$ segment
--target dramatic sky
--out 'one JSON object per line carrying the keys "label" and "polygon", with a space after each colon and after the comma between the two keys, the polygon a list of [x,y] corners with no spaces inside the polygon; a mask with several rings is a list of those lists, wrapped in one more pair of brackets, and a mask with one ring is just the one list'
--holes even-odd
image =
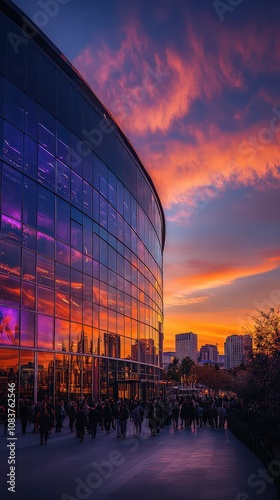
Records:
{"label": "dramatic sky", "polygon": [[173,350],[175,333],[193,331],[199,335],[199,344],[217,342],[222,353],[224,339],[229,334],[242,334],[257,310],[277,306],[280,302],[280,195],[280,64],[280,7],[279,0],[227,0],[223,1],[199,0],[64,0],[61,6],[58,0],[51,15],[39,16],[45,1],[17,0],[17,4],[36,22],[44,23],[43,30],[81,73],[97,95],[111,111],[131,141],[155,183],[165,211],[167,230],[164,264],[165,328],[165,350]]}

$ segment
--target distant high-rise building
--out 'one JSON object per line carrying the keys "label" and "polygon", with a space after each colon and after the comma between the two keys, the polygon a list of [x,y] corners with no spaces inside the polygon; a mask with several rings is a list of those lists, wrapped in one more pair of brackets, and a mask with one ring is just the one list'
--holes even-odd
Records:
{"label": "distant high-rise building", "polygon": [[198,359],[199,363],[207,360],[216,363],[220,362],[219,361],[219,354],[218,350],[217,345],[207,344],[200,348]]}
{"label": "distant high-rise building", "polygon": [[197,363],[197,334],[196,334],[192,332],[188,332],[186,333],[176,334],[175,337],[176,355],[181,363],[182,359],[188,356],[189,357],[196,363]]}
{"label": "distant high-rise building", "polygon": [[225,347],[225,368],[230,369],[235,367],[245,362],[249,359],[252,354],[252,337],[249,335],[231,335],[226,338]]}

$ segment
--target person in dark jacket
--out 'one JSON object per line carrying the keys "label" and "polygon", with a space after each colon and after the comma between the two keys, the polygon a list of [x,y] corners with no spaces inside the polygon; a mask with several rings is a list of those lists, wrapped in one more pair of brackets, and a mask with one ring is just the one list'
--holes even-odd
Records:
{"label": "person in dark jacket", "polygon": [[74,422],[75,424],[77,412],[76,406],[76,403],[73,401],[69,409],[69,427],[71,432],[73,432]]}
{"label": "person in dark jacket", "polygon": [[92,405],[94,406],[89,409],[88,421],[90,434],[92,439],[93,439],[96,437],[97,427],[100,417],[99,413],[96,408],[96,405]]}
{"label": "person in dark jacket", "polygon": [[43,440],[45,445],[47,444],[48,437],[50,428],[51,428],[51,419],[48,412],[47,411],[47,406],[45,403],[38,415],[38,424],[40,432],[40,444],[43,445]]}
{"label": "person in dark jacket", "polygon": [[105,429],[108,435],[110,432],[110,428],[112,417],[112,411],[111,409],[108,401],[106,401],[102,413],[104,424]]}
{"label": "person in dark jacket", "polygon": [[121,407],[120,414],[120,421],[121,433],[122,439],[126,439],[127,426],[127,422],[130,416],[129,409],[128,409],[126,404],[124,402]]}
{"label": "person in dark jacket", "polygon": [[80,439],[80,442],[83,442],[84,438],[85,429],[87,425],[88,421],[88,419],[86,413],[83,408],[83,405],[81,405],[76,417],[76,425],[77,437],[81,438]]}
{"label": "person in dark jacket", "polygon": [[31,410],[26,400],[25,400],[21,406],[19,412],[21,421],[22,431],[22,435],[25,435],[27,426],[31,414]]}

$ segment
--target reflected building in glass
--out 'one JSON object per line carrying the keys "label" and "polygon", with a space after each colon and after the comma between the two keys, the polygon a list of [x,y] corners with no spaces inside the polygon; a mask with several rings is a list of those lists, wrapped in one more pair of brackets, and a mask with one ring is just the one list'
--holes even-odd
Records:
{"label": "reflected building in glass", "polygon": [[160,393],[162,376],[163,314],[162,265],[165,230],[163,209],[153,183],[128,140],[107,110],[72,66],[44,35],[12,3],[3,1],[0,8],[0,168],[1,190],[0,202],[1,222],[0,247],[0,399],[6,396],[8,380],[17,382],[18,398],[40,399],[46,395],[53,399],[85,396],[100,397],[147,397]]}

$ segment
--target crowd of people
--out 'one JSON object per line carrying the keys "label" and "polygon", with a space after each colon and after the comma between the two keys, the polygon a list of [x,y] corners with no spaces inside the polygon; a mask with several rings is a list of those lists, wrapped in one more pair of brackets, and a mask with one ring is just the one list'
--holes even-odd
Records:
{"label": "crowd of people", "polygon": [[202,397],[190,396],[172,396],[165,399],[157,398],[144,401],[132,399],[120,400],[107,399],[103,401],[100,399],[95,401],[85,398],[65,401],[61,400],[54,405],[46,399],[38,403],[23,401],[19,410],[19,416],[21,421],[22,435],[25,435],[28,424],[33,424],[32,432],[40,434],[40,445],[47,444],[48,439],[53,432],[60,433],[65,425],[65,418],[68,417],[68,425],[71,433],[75,432],[75,436],[80,442],[84,441],[85,433],[89,434],[91,438],[95,439],[98,429],[103,430],[108,434],[112,431],[116,431],[116,438],[126,439],[128,421],[133,422],[133,429],[134,435],[140,435],[145,418],[152,437],[156,436],[162,428],[169,426],[175,429],[208,426],[214,428],[224,428],[228,413],[236,403],[235,398],[206,396]]}

